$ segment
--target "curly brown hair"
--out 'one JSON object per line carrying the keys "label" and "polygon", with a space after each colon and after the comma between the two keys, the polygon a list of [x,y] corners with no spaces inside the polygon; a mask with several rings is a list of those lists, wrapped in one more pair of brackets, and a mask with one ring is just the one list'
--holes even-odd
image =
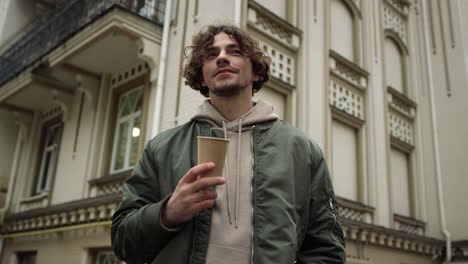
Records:
{"label": "curly brown hair", "polygon": [[259,91],[262,87],[264,83],[268,81],[270,77],[269,73],[269,69],[271,61],[270,57],[266,56],[261,49],[257,40],[253,38],[246,32],[235,26],[229,25],[209,25],[202,30],[197,34],[193,36],[192,45],[185,48],[185,56],[186,62],[183,67],[182,73],[186,80],[186,84],[206,97],[209,97],[209,88],[201,85],[203,81],[203,73],[202,71],[203,65],[207,57],[207,52],[213,43],[215,36],[220,33],[225,33],[238,42],[240,48],[245,56],[250,58],[252,65],[253,72],[259,79],[253,82],[252,93],[253,94]]}

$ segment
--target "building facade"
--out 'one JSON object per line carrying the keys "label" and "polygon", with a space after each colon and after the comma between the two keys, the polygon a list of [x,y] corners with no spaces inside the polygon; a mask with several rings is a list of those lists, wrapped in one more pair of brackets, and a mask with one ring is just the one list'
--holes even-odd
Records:
{"label": "building facade", "polygon": [[468,121],[464,114],[468,112],[468,32],[464,26],[468,24],[468,3],[462,0],[441,1],[437,0],[195,0],[71,0],[2,0],[0,4],[0,195],[1,210],[0,263],[78,263],[89,264],[118,263],[110,248],[110,220],[121,199],[121,186],[138,160],[145,143],[160,132],[188,121],[205,98],[185,85],[180,73],[186,47],[191,41],[192,35],[210,23],[228,23],[238,25],[252,34],[272,59],[271,79],[253,99],[270,101],[279,115],[318,142],[325,152],[338,201],[340,217],[346,240],[348,263],[454,263],[468,261],[468,215],[463,197],[468,181],[468,160],[465,153],[468,148]]}

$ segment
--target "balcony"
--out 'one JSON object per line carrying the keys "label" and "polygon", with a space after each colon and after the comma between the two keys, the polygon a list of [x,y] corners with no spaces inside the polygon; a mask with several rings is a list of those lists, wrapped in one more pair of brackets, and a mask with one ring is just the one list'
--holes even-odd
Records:
{"label": "balcony", "polygon": [[162,25],[165,5],[165,0],[103,0],[99,1],[89,0],[73,0],[71,1],[66,1],[41,17],[37,18],[32,24],[28,26],[22,37],[13,43],[9,44],[0,55],[0,87],[22,72],[28,67],[36,63],[40,63],[47,54],[59,46],[89,24],[110,10],[116,8],[118,8],[129,11],[157,24]]}

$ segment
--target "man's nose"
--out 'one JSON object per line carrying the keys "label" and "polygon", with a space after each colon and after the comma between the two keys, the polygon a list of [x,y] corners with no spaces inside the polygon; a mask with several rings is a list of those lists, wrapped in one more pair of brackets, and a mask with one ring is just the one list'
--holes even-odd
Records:
{"label": "man's nose", "polygon": [[229,61],[226,51],[224,51],[224,50],[220,52],[216,60],[216,63],[218,67],[224,65],[229,65],[230,62]]}

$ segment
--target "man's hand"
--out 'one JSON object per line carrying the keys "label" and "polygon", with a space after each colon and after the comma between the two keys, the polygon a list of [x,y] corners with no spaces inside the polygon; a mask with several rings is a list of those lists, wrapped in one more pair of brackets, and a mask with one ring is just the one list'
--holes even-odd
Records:
{"label": "man's hand", "polygon": [[179,182],[174,192],[163,210],[161,218],[164,225],[169,228],[173,228],[178,225],[186,222],[190,220],[203,210],[211,207],[214,205],[217,195],[216,191],[207,189],[206,188],[224,184],[225,182],[224,177],[202,177],[205,173],[214,168],[215,164],[211,162],[207,162],[193,167],[185,174]]}

